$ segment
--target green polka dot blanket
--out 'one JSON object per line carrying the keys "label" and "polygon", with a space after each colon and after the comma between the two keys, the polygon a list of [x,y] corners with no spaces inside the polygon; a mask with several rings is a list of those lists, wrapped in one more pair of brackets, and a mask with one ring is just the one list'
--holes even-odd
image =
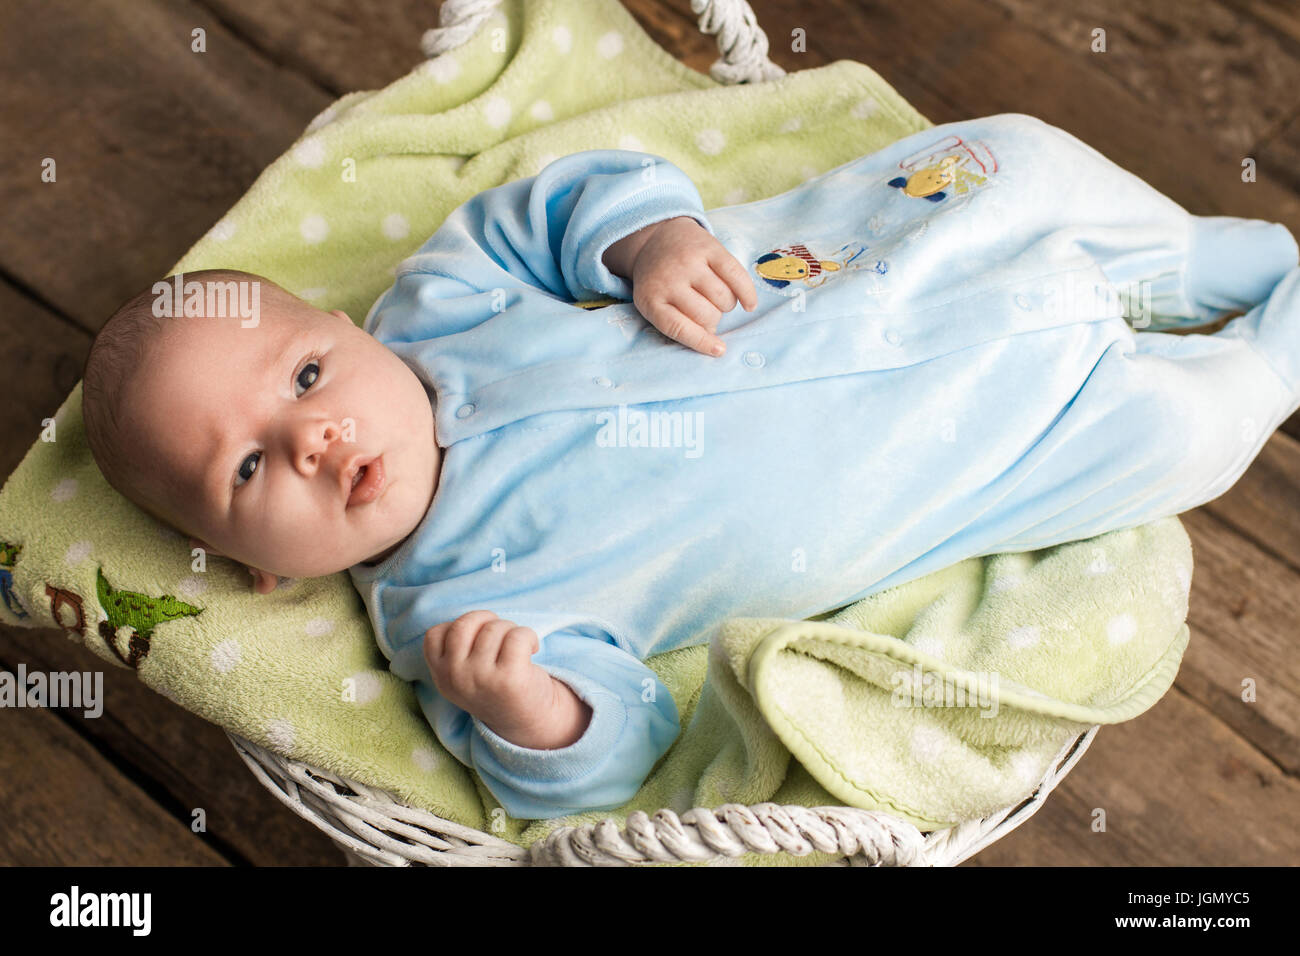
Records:
{"label": "green polka dot blanket", "polygon": [[[526,845],[557,827],[644,811],[767,801],[886,810],[929,830],[987,814],[1027,797],[1063,743],[1090,725],[1132,719],[1169,688],[1185,647],[1191,546],[1177,518],[1041,551],[971,559],[811,621],[737,619],[726,622],[709,643],[649,659],[677,703],[683,731],[632,802],[618,810],[543,821],[510,820],[471,770],[448,755],[424,720],[411,687],[390,674],[349,575],[285,581],[271,595],[253,595],[246,571],[221,558],[198,567],[186,539],[148,517],[108,488],[84,442],[79,384],[0,492],[0,618],[13,624],[60,629],[179,705],[271,750],[385,790],[445,818]],[[507,0],[466,45],[420,66],[382,91],[351,93],[328,108],[170,272],[226,267],[261,273],[324,309],[345,309],[357,322],[391,282],[394,268],[459,205],[481,190],[536,173],[556,157],[587,149],[628,148],[664,155],[693,178],[708,208],[767,197],[931,125],[868,67],[846,60],[760,84],[724,86],[683,66],[652,42],[616,0]],[[816,854],[789,863],[826,863]]]}

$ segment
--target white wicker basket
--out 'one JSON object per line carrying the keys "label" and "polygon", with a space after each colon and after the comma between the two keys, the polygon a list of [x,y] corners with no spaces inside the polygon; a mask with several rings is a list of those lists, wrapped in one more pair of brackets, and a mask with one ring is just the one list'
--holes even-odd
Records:
{"label": "white wicker basket", "polygon": [[1035,792],[1022,803],[948,829],[925,834],[911,824],[886,813],[853,808],[726,804],[716,809],[695,808],[679,816],[666,808],[651,816],[639,811],[630,813],[622,830],[613,818],[580,827],[562,827],[526,848],[402,803],[391,794],[280,756],[227,731],[230,741],[260,782],[296,813],[316,825],[342,849],[350,865],[399,866],[422,865],[449,866],[612,866],[688,862],[724,862],[747,853],[804,855],[817,851],[843,854],[834,866],[955,866],[1031,818],[1083,754],[1100,727],[1094,726],[1062,747]]}
{"label": "white wicker basket", "polygon": [[[316,825],[342,849],[350,865],[521,866],[608,866],[689,862],[725,862],[747,853],[804,855],[817,851],[843,854],[834,866],[955,866],[1019,826],[1041,807],[1049,794],[1085,752],[1099,728],[1095,726],[1063,747],[1034,793],[1020,804],[948,829],[925,834],[911,824],[886,813],[853,808],[726,804],[716,809],[696,808],[681,815],[665,808],[650,816],[640,811],[630,814],[622,830],[613,818],[579,828],[563,827],[526,848],[401,803],[394,795],[284,757],[228,732],[227,736],[259,781],[296,813]],[[690,0],[701,31],[716,38],[722,58],[709,68],[712,78],[726,84],[764,82],[786,74],[767,58],[768,42],[746,0]],[[432,58],[462,45],[497,7],[501,0],[443,0],[438,27],[425,32],[420,47]]]}

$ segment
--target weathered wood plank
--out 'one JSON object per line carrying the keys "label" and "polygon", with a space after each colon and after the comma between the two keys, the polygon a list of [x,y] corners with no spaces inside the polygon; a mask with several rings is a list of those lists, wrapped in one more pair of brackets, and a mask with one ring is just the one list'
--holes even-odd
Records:
{"label": "weathered wood plank", "polygon": [[[3,809],[4,826],[0,826],[0,861],[21,866],[79,865],[226,866],[230,863],[177,820],[49,709],[7,708],[0,712],[0,805]],[[11,668],[5,649],[0,649],[0,659]]]}
{"label": "weathered wood plank", "polygon": [[1203,506],[1205,510],[1236,528],[1293,568],[1300,569],[1300,443],[1286,433],[1275,433],[1240,479],[1228,492]]}
{"label": "weathered wood plank", "polygon": [[[1068,4],[1043,3],[1039,0],[991,0],[992,4],[1055,46],[1062,58],[1106,73],[1149,111],[1159,114],[1193,141],[1213,141],[1215,150],[1238,158],[1251,155],[1257,144],[1300,109],[1300,63],[1295,42],[1278,31],[1279,22],[1294,21],[1294,15],[1262,3],[1202,2],[1129,3],[1124,0],[1073,0]],[[1105,51],[1094,51],[1094,30],[1104,30]]]}
{"label": "weathered wood plank", "polygon": [[91,335],[73,323],[63,320],[14,288],[9,282],[0,279],[0,365],[4,370],[6,388],[4,415],[0,416],[0,484],[13,472],[29,449],[40,437],[43,420],[52,417],[78,382],[91,341]]}
{"label": "weathered wood plank", "polygon": [[297,0],[200,0],[207,14],[266,57],[298,73],[337,96],[353,90],[379,89],[404,75],[424,60],[419,45],[424,30],[438,26],[441,3],[433,0],[315,0],[308,6]]}
{"label": "weathered wood plank", "polygon": [[[1088,751],[1033,818],[968,861],[965,866],[1041,865],[1200,866],[1292,866],[1300,852],[1300,785],[1175,686],[1150,710],[1131,721],[1101,728]],[[1105,811],[1105,833],[1092,830],[1097,809]]]}
{"label": "weathered wood plank", "polygon": [[[302,77],[265,60],[189,0],[111,0],[89,5],[73,0],[17,0],[0,5],[0,63],[6,63],[5,82],[0,84],[0,120],[9,160],[0,168],[0,204],[5,210],[5,239],[0,242],[0,272],[17,277],[63,314],[93,333],[125,298],[170,267],[247,189],[264,167],[282,153],[332,97]],[[206,53],[191,52],[191,29],[207,29]],[[55,159],[57,182],[41,182],[42,162]]]}
{"label": "weathered wood plank", "polygon": [[[1188,621],[1193,631],[1179,677],[1181,688],[1292,775],[1300,772],[1300,656],[1295,652],[1300,631],[1300,573],[1263,552],[1202,508],[1180,516],[1192,542],[1194,566]],[[1243,701],[1246,681],[1255,686],[1256,701]]]}
{"label": "weathered wood plank", "polygon": [[[197,807],[205,810],[207,831],[242,858],[256,865],[337,865],[342,857],[336,847],[316,828],[285,807],[255,779],[220,728],[187,711],[143,685],[132,674],[108,664],[61,631],[0,626],[0,659],[11,672],[23,661],[28,672],[103,672],[103,714],[89,719],[80,710],[61,710],[63,734],[79,734],[96,749],[110,752],[153,791],[166,794],[187,817]],[[61,764],[36,750],[23,758],[29,785],[64,779]],[[123,839],[107,862],[117,865],[140,865],[136,844]],[[19,731],[0,735],[1,760],[26,753],[25,745],[11,740]],[[19,806],[0,790],[0,812],[7,814]],[[51,798],[45,811],[47,818],[58,819],[60,803]],[[80,812],[79,804],[69,803],[64,810],[69,816]],[[41,861],[51,865],[63,865],[72,861],[61,858]],[[128,797],[134,803],[152,799],[133,792]],[[117,796],[107,795],[106,811],[115,807]],[[10,716],[0,710],[0,720]]]}

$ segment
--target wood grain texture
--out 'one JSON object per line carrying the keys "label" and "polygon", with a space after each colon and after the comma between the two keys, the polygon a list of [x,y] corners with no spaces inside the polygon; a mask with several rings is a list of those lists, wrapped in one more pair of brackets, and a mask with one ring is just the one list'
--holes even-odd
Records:
{"label": "wood grain texture", "polygon": [[[1300,846],[1300,790],[1294,777],[1287,775],[1227,726],[1176,687],[1137,720],[1102,728],[1089,749],[1034,817],[963,865],[994,866],[1014,865],[1225,866],[1293,865]],[[1104,812],[1105,832],[1093,831],[1098,809]]]}
{"label": "wood grain texture", "polygon": [[4,711],[5,744],[0,749],[0,802],[6,822],[0,829],[0,859],[11,865],[227,865],[227,861],[190,831],[113,764],[98,753],[90,741],[67,726],[61,718],[64,712],[23,708]]}
{"label": "wood grain texture", "polygon": [[[70,0],[13,0],[0,5],[0,63],[6,64],[0,90],[0,119],[8,161],[0,166],[0,204],[6,211],[0,248],[0,273],[16,277],[59,313],[93,334],[125,298],[162,275],[247,189],[264,167],[277,157],[332,98],[304,78],[263,58],[188,0],[104,0],[95,4]],[[191,29],[206,29],[206,53],[191,52]],[[55,159],[57,182],[41,182],[42,160]]]}
{"label": "wood grain texture", "polygon": [[[102,672],[104,709],[99,717],[86,717],[81,710],[58,710],[58,719],[62,734],[78,737],[94,750],[113,754],[113,763],[96,770],[89,766],[79,773],[86,777],[101,773],[133,780],[129,801],[153,806],[156,811],[189,827],[194,808],[205,812],[207,833],[215,848],[209,852],[221,861],[259,865],[337,865],[340,853],[330,840],[283,805],[255,779],[220,728],[187,711],[138,681],[133,672],[110,665],[60,630],[16,628],[0,624],[0,667],[13,672],[21,660],[28,672]],[[29,819],[20,815],[3,829],[28,832],[45,825],[49,818]],[[0,761],[17,758],[12,738],[22,730],[6,731],[0,744]],[[38,779],[42,762],[39,752],[30,758],[29,777]],[[109,862],[132,865],[138,861],[124,857]],[[10,807],[6,797],[0,794],[0,809]],[[2,714],[6,729],[11,712]],[[53,794],[47,801],[57,807]]]}

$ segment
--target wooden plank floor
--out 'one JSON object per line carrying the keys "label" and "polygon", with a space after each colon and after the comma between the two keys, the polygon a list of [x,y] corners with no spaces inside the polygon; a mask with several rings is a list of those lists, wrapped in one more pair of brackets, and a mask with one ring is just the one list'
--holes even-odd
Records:
{"label": "wooden plank floor", "polygon": [[[117,302],[173,264],[332,99],[351,90],[384,86],[419,62],[418,34],[436,23],[436,3],[413,0],[9,0],[0,7],[0,199],[6,214],[0,242],[0,346],[9,386],[0,428],[0,477],[10,474],[77,381],[94,333]],[[750,0],[780,66],[793,71],[848,58],[868,63],[935,124],[1008,111],[1031,113],[1070,131],[1197,214],[1259,217],[1283,222],[1300,235],[1300,15],[1288,0],[1154,0],[1136,7],[1122,0],[933,0],[925,5],[816,0]],[[1196,556],[1190,615],[1192,639],[1174,688],[1142,718],[1100,731],[1093,746],[1036,817],[966,865],[1294,865],[1300,852],[1300,420],[1298,415],[1274,435],[1242,481],[1223,497],[1183,516]],[[0,864],[339,865],[342,856],[319,831],[284,808],[256,782],[218,728],[187,713],[119,670],[108,669],[103,716],[92,721],[66,710],[0,711]],[[713,40],[697,33],[688,0],[624,0],[651,37],[694,69],[704,72],[717,56]],[[102,660],[55,631],[0,627],[0,669],[103,670]],[[40,163],[47,156],[58,160],[58,185],[40,184]],[[207,56],[189,52],[190,30],[207,30]],[[1256,159],[1259,181],[1241,183],[1243,158]],[[206,811],[206,833],[189,829],[194,809]],[[1246,678],[1258,683],[1257,702],[1240,700]],[[1090,49],[1095,28],[1106,30],[1106,52]],[[1096,809],[1107,812],[1105,833],[1092,829]],[[807,50],[793,52],[789,39],[800,28]]]}

